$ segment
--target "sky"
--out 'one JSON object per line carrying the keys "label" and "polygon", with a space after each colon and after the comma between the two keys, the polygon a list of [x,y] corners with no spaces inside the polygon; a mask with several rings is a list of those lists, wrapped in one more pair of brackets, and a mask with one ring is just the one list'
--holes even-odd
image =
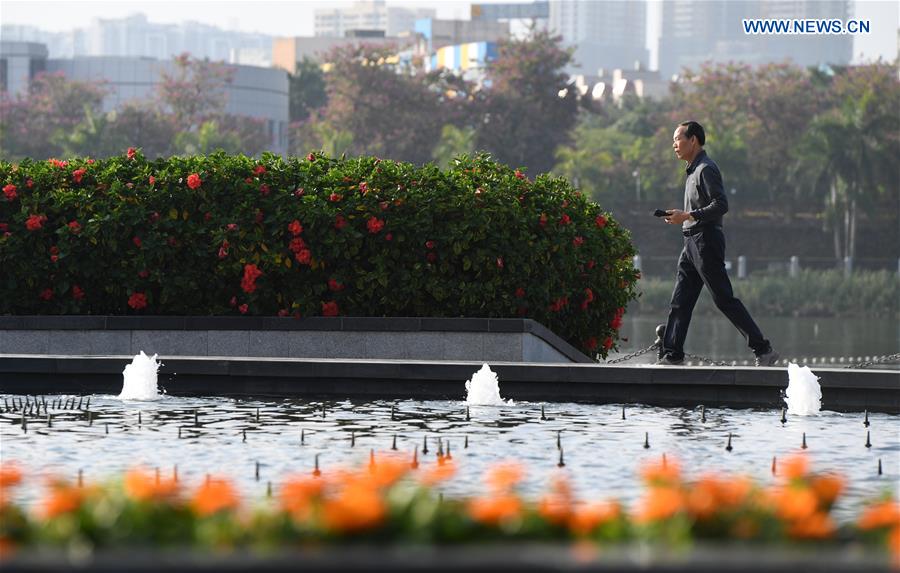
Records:
{"label": "sky", "polygon": [[[313,12],[318,8],[350,6],[353,2],[340,0],[194,0],[170,1],[134,0],[99,1],[69,0],[0,0],[0,23],[25,24],[52,31],[59,31],[87,26],[95,18],[121,18],[136,12],[143,12],[151,22],[170,23],[197,21],[227,29],[264,33],[275,36],[313,36]],[[872,34],[854,37],[854,62],[873,60],[880,56],[892,62],[897,56],[900,21],[900,4],[895,0],[856,0],[856,18],[871,20]],[[471,0],[423,0],[419,1],[389,0],[388,6],[418,6],[435,8],[439,18],[468,19]],[[651,67],[655,67],[657,44],[661,17],[659,0],[651,0],[648,12],[648,33],[647,46],[651,52]],[[524,2],[529,0],[482,0],[489,3]]]}

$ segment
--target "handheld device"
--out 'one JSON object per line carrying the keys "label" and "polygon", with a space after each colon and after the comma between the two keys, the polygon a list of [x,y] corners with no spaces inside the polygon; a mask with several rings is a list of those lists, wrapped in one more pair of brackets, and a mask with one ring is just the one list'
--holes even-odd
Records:
{"label": "handheld device", "polygon": [[656,217],[664,217],[668,215],[668,214],[665,210],[657,209],[652,214]]}

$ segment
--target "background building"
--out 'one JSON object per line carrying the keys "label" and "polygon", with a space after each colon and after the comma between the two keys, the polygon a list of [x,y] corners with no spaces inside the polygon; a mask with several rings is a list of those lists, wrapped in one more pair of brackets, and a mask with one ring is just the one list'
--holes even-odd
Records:
{"label": "background building", "polygon": [[314,16],[314,36],[319,37],[343,37],[348,30],[379,30],[384,32],[386,36],[395,36],[403,32],[407,32],[413,29],[416,20],[424,18],[433,18],[436,14],[435,9],[421,8],[407,8],[391,6],[387,6],[384,0],[357,1],[350,8],[316,9]]}
{"label": "background building", "polygon": [[685,67],[697,69],[701,63],[709,61],[717,62],[738,61],[754,64],[789,60],[803,67],[825,63],[846,65],[851,61],[853,47],[853,35],[748,35],[743,32],[742,20],[746,18],[813,18],[845,20],[852,17],[850,1],[773,0],[766,1],[734,0],[726,2],[699,2],[691,0],[668,0],[662,3],[662,17],[659,47],[659,69],[664,78],[678,73]]}
{"label": "background building", "polygon": [[415,43],[416,39],[410,35],[402,37],[372,36],[367,34],[363,36],[353,35],[345,37],[302,37],[276,38],[273,43],[271,59],[272,66],[294,73],[297,63],[308,57],[314,60],[320,60],[322,55],[336,47],[361,43],[372,44],[384,44],[397,46],[398,50],[410,49]]}
{"label": "background building", "polygon": [[272,37],[262,34],[229,31],[197,22],[186,22],[179,24],[150,23],[144,14],[135,14],[128,17],[119,19],[94,19],[89,27],[62,32],[48,32],[29,26],[3,25],[0,34],[4,41],[36,42],[46,44],[50,58],[69,58],[83,56],[113,56],[148,57],[165,60],[186,52],[197,58],[256,65],[268,65],[272,47]]}
{"label": "background building", "polygon": [[416,20],[414,32],[420,35],[424,42],[423,50],[431,54],[444,47],[475,42],[498,42],[509,37],[509,22],[482,20],[444,20],[432,18]]}
{"label": "background building", "polygon": [[598,75],[600,69],[611,69],[616,68],[633,69],[638,65],[646,70],[649,64],[649,52],[646,47],[646,31],[647,3],[643,0],[566,0],[549,2],[549,29],[562,36],[564,45],[575,47],[574,62],[567,70],[570,74]]}
{"label": "background building", "polygon": [[[174,61],[141,57],[81,56],[74,58],[47,58],[47,47],[41,44],[3,41],[0,45],[0,69],[3,86],[10,95],[22,94],[27,89],[30,78],[41,71],[62,72],[68,79],[103,84],[109,90],[102,103],[103,112],[115,110],[128,101],[153,99],[164,72],[175,73]],[[226,99],[225,113],[265,120],[271,151],[286,153],[288,148],[289,94],[287,72],[279,69],[231,64],[225,64],[233,73],[233,81],[225,87]]]}

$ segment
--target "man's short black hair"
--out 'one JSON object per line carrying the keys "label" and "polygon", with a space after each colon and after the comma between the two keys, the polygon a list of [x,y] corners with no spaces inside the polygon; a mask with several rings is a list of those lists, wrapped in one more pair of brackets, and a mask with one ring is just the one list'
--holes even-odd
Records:
{"label": "man's short black hair", "polygon": [[680,124],[680,126],[686,126],[686,130],[684,132],[685,137],[688,139],[696,135],[698,141],[701,146],[705,145],[705,131],[701,124],[695,121],[685,121]]}

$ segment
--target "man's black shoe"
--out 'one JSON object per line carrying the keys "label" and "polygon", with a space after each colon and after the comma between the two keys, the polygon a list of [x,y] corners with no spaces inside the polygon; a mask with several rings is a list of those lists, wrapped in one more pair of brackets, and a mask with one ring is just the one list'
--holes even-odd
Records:
{"label": "man's black shoe", "polygon": [[672,358],[668,353],[657,360],[656,365],[683,365],[684,361],[684,358],[676,359]]}
{"label": "man's black shoe", "polygon": [[765,352],[756,356],[756,360],[755,362],[756,366],[770,367],[775,365],[780,357],[779,353],[770,347],[766,352]]}

